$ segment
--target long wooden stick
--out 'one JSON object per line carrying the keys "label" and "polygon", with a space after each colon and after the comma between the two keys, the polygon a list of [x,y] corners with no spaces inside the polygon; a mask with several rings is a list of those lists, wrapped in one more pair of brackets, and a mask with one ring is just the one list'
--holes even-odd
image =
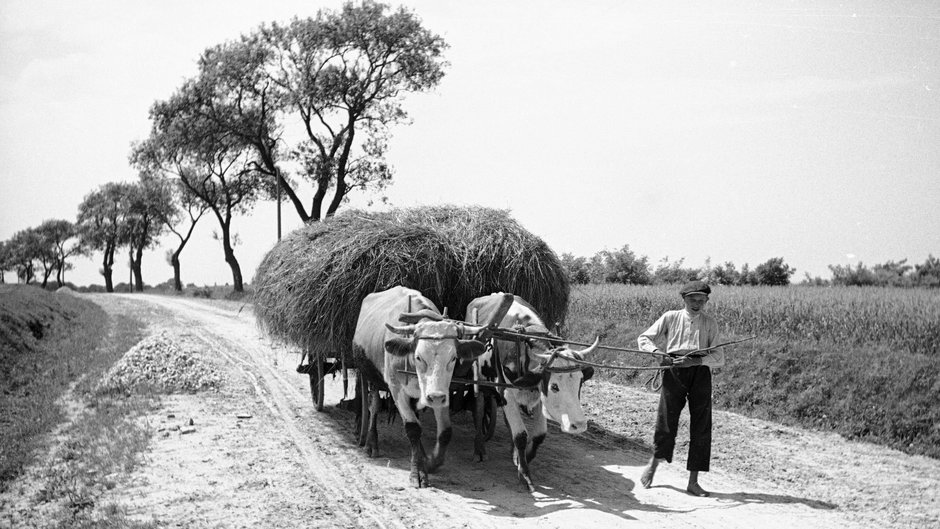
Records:
{"label": "long wooden stick", "polygon": [[683,356],[704,356],[704,353],[722,347],[739,343],[755,339],[756,336],[746,338],[742,339],[728,342],[716,345],[703,349],[695,350]]}
{"label": "long wooden stick", "polygon": [[[492,331],[493,338],[498,338],[502,335],[506,336],[530,338],[554,341],[560,342],[568,344],[589,347],[593,345],[592,343],[586,343],[569,340],[551,335],[541,335],[521,333],[500,328]],[[599,344],[597,347],[604,349],[657,356],[669,356],[665,353],[659,352],[652,352],[635,349],[624,348]]]}
{"label": "long wooden stick", "polygon": [[[514,385],[488,381],[484,380],[476,381],[456,378],[452,378],[452,383],[460,383],[466,385],[474,385],[472,384],[502,388],[514,388],[518,389],[520,387]],[[417,376],[417,373],[405,370],[398,370],[398,372],[404,374],[412,376]]]}

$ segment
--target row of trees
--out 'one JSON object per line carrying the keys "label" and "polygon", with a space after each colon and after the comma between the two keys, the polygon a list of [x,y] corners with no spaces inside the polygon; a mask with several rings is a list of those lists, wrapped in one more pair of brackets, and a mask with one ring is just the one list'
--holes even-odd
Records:
{"label": "row of trees", "polygon": [[[681,283],[694,279],[704,280],[712,284],[733,285],[789,285],[796,269],[786,264],[782,257],[771,258],[753,268],[746,263],[739,269],[730,261],[720,265],[713,265],[708,260],[703,267],[684,267],[684,259],[671,262],[665,257],[654,268],[646,256],[638,256],[626,245],[616,250],[603,250],[588,258],[566,253],[560,257],[571,281],[577,284],[600,283],[622,283],[644,285],[668,283]],[[854,266],[829,265],[833,278],[826,280],[806,274],[802,284],[822,286],[836,285],[853,286],[940,287],[940,260],[930,255],[923,264],[909,265],[906,259],[897,262],[891,261],[868,268],[861,263]]]}
{"label": "row of trees", "polygon": [[[40,282],[45,288],[54,272],[58,286],[65,284],[65,272],[73,267],[68,258],[78,256],[90,256],[101,251],[102,259],[101,271],[107,291],[113,292],[113,267],[119,248],[126,248],[132,276],[131,284],[135,290],[143,290],[141,263],[144,250],[153,247],[166,232],[172,232],[181,240],[177,248],[169,253],[177,289],[181,289],[178,255],[189,239],[196,222],[206,209],[203,205],[186,201],[170,181],[145,180],[135,183],[109,183],[88,194],[79,206],[76,222],[60,219],[46,220],[39,226],[18,231],[10,240],[0,242],[0,272],[13,271],[19,280],[26,283]],[[183,232],[178,231],[185,213],[189,221],[188,226]]]}
{"label": "row of trees", "polygon": [[[925,287],[934,288],[940,287],[940,260],[930,254],[923,264],[908,265],[906,259],[896,262],[892,261],[882,264],[877,264],[869,268],[859,262],[854,268],[850,265],[842,266],[829,266],[833,276],[831,283],[840,285],[863,286]],[[810,283],[819,284],[819,280],[814,280],[807,278]]]}
{"label": "row of trees", "polygon": [[37,227],[25,229],[16,233],[9,240],[0,242],[0,283],[4,282],[3,273],[7,271],[15,271],[19,279],[24,282],[41,281],[45,288],[53,274],[59,285],[63,285],[65,272],[71,268],[68,258],[81,252],[79,246],[74,243],[75,227],[73,223],[63,220],[47,220]]}
{"label": "row of trees", "polygon": [[[150,110],[151,130],[149,137],[132,145],[129,163],[139,171],[138,183],[108,183],[84,198],[70,236],[74,239],[74,254],[103,253],[102,270],[108,292],[113,291],[112,272],[116,251],[127,248],[137,290],[143,287],[139,264],[144,249],[152,247],[165,232],[175,233],[179,241],[167,257],[174,268],[174,284],[180,289],[180,256],[197,221],[208,211],[218,221],[224,258],[231,269],[235,292],[243,291],[243,276],[234,249],[237,239],[232,226],[235,217],[249,213],[257,200],[286,198],[303,222],[314,222],[334,214],[354,190],[382,191],[394,175],[384,159],[391,126],[409,121],[402,105],[405,94],[430,90],[441,81],[446,65],[441,54],[448,47],[441,37],[426,30],[412,12],[367,0],[360,4],[346,3],[339,11],[321,10],[316,17],[262,25],[241,38],[208,48],[198,60],[198,73],[179,87],[168,99],[156,101]],[[39,228],[25,230],[6,243],[18,263],[2,262],[26,281],[33,280],[33,263],[43,261],[18,249]],[[303,189],[314,189],[308,204],[302,197]],[[60,256],[62,270],[69,268],[64,257]]]}
{"label": "row of trees", "polygon": [[578,257],[566,252],[561,257],[561,261],[567,272],[570,280],[577,284],[600,283],[619,283],[645,285],[667,283],[681,283],[695,279],[701,279],[713,284],[736,285],[789,285],[791,277],[797,270],[784,263],[783,257],[772,258],[752,269],[746,264],[739,271],[732,262],[727,262],[722,265],[712,266],[708,260],[702,268],[684,267],[684,259],[671,262],[665,257],[654,267],[646,256],[637,256],[630,248],[628,244],[617,250],[601,250],[591,257]]}

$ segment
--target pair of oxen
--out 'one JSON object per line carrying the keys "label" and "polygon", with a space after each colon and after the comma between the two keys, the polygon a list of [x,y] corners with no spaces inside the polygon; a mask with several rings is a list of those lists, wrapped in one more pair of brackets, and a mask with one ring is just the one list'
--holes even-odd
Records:
{"label": "pair of oxen", "polygon": [[[354,338],[354,353],[372,373],[375,383],[369,385],[369,417],[366,448],[370,456],[378,455],[376,423],[380,405],[378,381],[383,382],[404,422],[404,428],[411,447],[411,484],[416,487],[428,487],[428,474],[442,465],[452,434],[450,415],[450,389],[455,367],[471,365],[476,379],[502,382],[500,399],[512,437],[512,453],[520,481],[531,491],[535,491],[528,467],[547,433],[547,418],[558,422],[563,432],[577,434],[586,430],[587,423],[580,401],[580,387],[594,372],[577,362],[593,351],[598,343],[580,351],[574,351],[551,339],[548,329],[530,305],[518,296],[500,293],[473,299],[466,311],[478,324],[458,322],[445,318],[433,303],[418,291],[399,286],[367,296],[363,301]],[[436,444],[430,455],[425,452],[421,439],[421,427],[416,412],[424,407],[433,410],[437,426]],[[486,451],[478,417],[474,445],[475,455],[482,459]],[[496,327],[518,330],[519,337],[492,337],[491,330]],[[523,414],[531,416],[532,431],[527,430]]]}

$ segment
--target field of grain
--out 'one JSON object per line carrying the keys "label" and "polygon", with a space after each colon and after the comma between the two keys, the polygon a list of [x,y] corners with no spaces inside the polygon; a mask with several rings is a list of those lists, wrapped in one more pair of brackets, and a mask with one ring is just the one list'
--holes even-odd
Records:
{"label": "field of grain", "polygon": [[[940,391],[940,291],[921,289],[787,287],[718,287],[713,292],[707,309],[719,320],[722,342],[756,335],[755,340],[726,349],[727,364],[715,376],[714,396],[716,407],[774,421],[835,431],[847,437],[868,440],[914,453],[940,457],[940,407],[935,404]],[[588,340],[599,334],[604,344],[636,348],[636,337],[666,310],[683,307],[675,286],[585,285],[573,288],[564,333],[572,339]],[[635,354],[604,351],[597,357],[606,363],[626,365],[651,365],[651,359]],[[598,376],[624,384],[643,384],[646,372],[599,370]]]}

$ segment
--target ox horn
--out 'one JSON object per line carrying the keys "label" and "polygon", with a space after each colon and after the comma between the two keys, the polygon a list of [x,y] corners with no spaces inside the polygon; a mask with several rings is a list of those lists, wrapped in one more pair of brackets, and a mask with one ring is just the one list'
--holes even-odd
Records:
{"label": "ox horn", "polygon": [[467,323],[462,322],[458,327],[459,327],[461,331],[460,334],[463,336],[474,336],[478,334],[487,327],[483,325],[474,325]]}
{"label": "ox horn", "polygon": [[385,323],[386,327],[392,332],[400,335],[404,335],[413,334],[415,330],[415,325],[410,325],[394,326],[388,323]]}
{"label": "ox horn", "polygon": [[593,344],[587,348],[577,352],[583,357],[589,355],[597,349],[599,344],[599,337],[596,338]]}

